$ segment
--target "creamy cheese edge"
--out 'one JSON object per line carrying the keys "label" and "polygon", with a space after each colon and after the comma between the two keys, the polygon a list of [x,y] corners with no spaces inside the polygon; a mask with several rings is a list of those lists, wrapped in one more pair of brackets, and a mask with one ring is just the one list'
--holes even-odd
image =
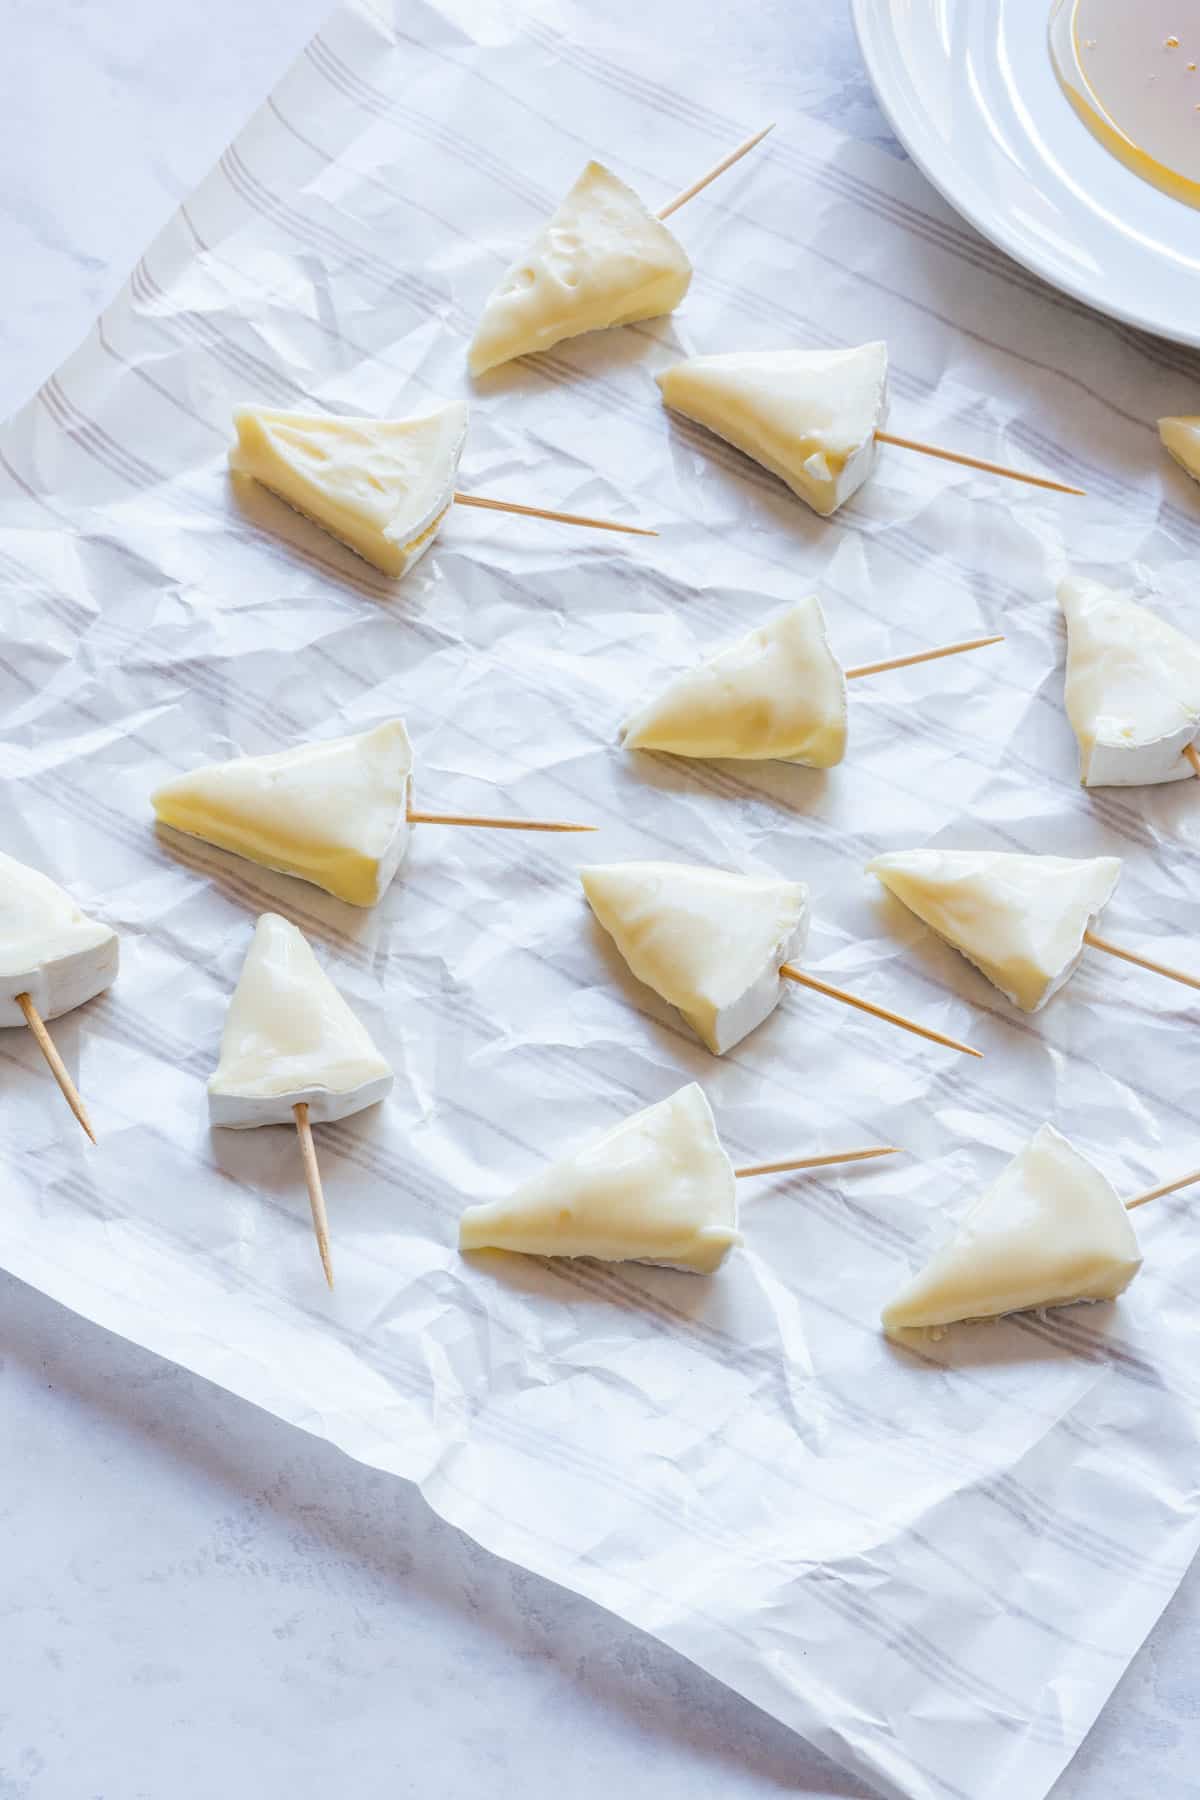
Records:
{"label": "creamy cheese edge", "polygon": [[163,823],[271,869],[306,880],[354,905],[373,906],[387,889],[407,849],[414,755],[402,720],[396,718],[358,735],[309,743],[262,757],[248,757],[191,771],[160,786],[151,797],[155,813]]}
{"label": "creamy cheese edge", "polygon": [[77,1008],[112,984],[118,971],[119,945],[116,931],[84,914],[67,892],[47,876],[0,851],[0,1027],[25,1027],[25,1017],[15,998],[26,993],[43,1020],[50,1020]]}
{"label": "creamy cheese edge", "polygon": [[1132,1222],[1109,1179],[1047,1122],[971,1207],[951,1238],[882,1313],[883,1325],[889,1330],[945,1325],[958,1321],[1075,1302],[1113,1299],[1129,1285],[1142,1263]]}
{"label": "creamy cheese edge", "polygon": [[392,1070],[319,963],[302,933],[281,916],[269,913],[261,915],[225,1020],[218,1064],[207,1085],[213,1124],[237,1128],[292,1122],[295,1103],[307,1101],[314,1121],[341,1118],[381,1099],[391,1086]]}
{"label": "creamy cheese edge", "polygon": [[660,1103],[647,1107],[538,1173],[506,1199],[468,1207],[460,1223],[460,1248],[465,1251],[492,1248],[539,1255],[644,1261],[704,1274],[715,1270],[741,1238],[737,1228],[736,1185],[732,1166],[720,1143],[709,1104],[701,1089],[693,1082]]}

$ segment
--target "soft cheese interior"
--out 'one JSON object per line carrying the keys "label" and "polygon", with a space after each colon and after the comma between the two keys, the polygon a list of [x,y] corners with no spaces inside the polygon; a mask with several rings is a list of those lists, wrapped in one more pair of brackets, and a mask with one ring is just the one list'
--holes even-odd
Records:
{"label": "soft cheese interior", "polygon": [[215,1126],[246,1129],[274,1123],[294,1123],[293,1107],[299,1102],[307,1103],[312,1123],[341,1119],[382,1099],[392,1085],[392,1070],[318,962],[304,936],[284,918],[271,913],[261,915],[227,1014],[217,1067],[208,1083],[210,1115]]}
{"label": "soft cheese interior", "polygon": [[25,1026],[25,1017],[15,998],[26,993],[43,1020],[53,1019],[78,1007],[112,984],[117,974],[119,950],[117,933],[85,915],[62,888],[42,873],[0,851],[0,1027]]}
{"label": "soft cheese interior", "polygon": [[693,357],[667,368],[656,377],[666,405],[703,425],[770,470],[821,515],[832,514],[860,487],[873,469],[876,451],[874,432],[885,423],[887,407],[887,350],[878,340],[852,349],[811,351],[789,350],[741,352]]}
{"label": "soft cheese interior", "polygon": [[831,649],[819,600],[811,594],[771,617],[765,623],[676,679],[625,722],[621,735],[626,749],[655,749],[683,756],[761,760],[779,759],[825,769],[843,760],[847,731],[846,679]]}
{"label": "soft cheese interior", "polygon": [[399,577],[428,549],[453,498],[467,427],[467,407],[456,401],[404,420],[381,420],[288,412],[252,406],[240,406],[233,415],[238,438],[229,460],[234,473],[252,477],[385,573]]}
{"label": "soft cheese interior", "polygon": [[1200,646],[1145,607],[1095,581],[1072,577],[1061,582],[1057,595],[1067,623],[1068,647],[1064,703],[1079,744],[1081,781],[1087,786],[1156,784],[1186,778],[1195,773],[1182,753],[1200,731]]}
{"label": "soft cheese interior", "polygon": [[469,365],[473,376],[516,357],[545,350],[567,337],[669,313],[683,300],[691,280],[691,263],[673,234],[643,205],[637,194],[597,161],[587,165],[549,222],[522,258],[508,269],[487,301],[470,348]]}
{"label": "soft cheese interior", "polygon": [[540,1255],[644,1261],[706,1274],[718,1268],[730,1248],[739,1243],[734,1173],[720,1142],[707,1099],[697,1084],[688,1084],[666,1100],[634,1114],[572,1154],[553,1162],[506,1199],[468,1207],[460,1223],[460,1246],[464,1251],[494,1248]]}
{"label": "soft cheese interior", "polygon": [[272,869],[307,880],[353,905],[375,905],[393,878],[408,844],[413,755],[404,724],[396,718],[361,734],[311,743],[262,757],[248,757],[197,769],[163,784],[151,797],[160,822]]}
{"label": "soft cheese interior", "polygon": [[588,867],[580,872],[585,894],[600,924],[608,931],[634,975],[677,1009],[714,1055],[725,1053],[765,1019],[778,1002],[782,989],[779,965],[802,954],[810,925],[807,887],[775,877],[750,876],[670,862],[633,862]]}
{"label": "soft cheese interior", "polygon": [[884,854],[874,859],[867,868],[918,917],[963,954],[1016,1005],[1027,1011],[1039,1010],[1069,977],[1082,955],[1084,935],[1114,891],[1122,867],[1118,858],[1071,859],[1059,856],[985,851],[947,851],[927,849]]}
{"label": "soft cheese interior", "polygon": [[952,1322],[1074,1302],[1108,1300],[1120,1294],[1138,1272],[1142,1260],[1129,1216],[1109,1179],[1050,1124],[1045,1124],[974,1204],[948,1242],[883,1312],[886,1330],[946,1325]]}

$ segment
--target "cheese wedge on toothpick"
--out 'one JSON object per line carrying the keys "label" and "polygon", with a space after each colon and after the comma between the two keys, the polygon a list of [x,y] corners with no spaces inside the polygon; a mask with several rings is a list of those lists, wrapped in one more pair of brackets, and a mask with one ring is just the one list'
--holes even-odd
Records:
{"label": "cheese wedge on toothpick", "polygon": [[1058,599],[1067,623],[1068,645],[1065,685],[1065,708],[1079,744],[1081,782],[1088,787],[1156,784],[1189,778],[1195,771],[1183,752],[1200,735],[1200,646],[1145,607],[1098,582],[1072,577],[1059,584]]}
{"label": "cheese wedge on toothpick", "polygon": [[661,1102],[638,1112],[570,1155],[552,1163],[507,1198],[469,1207],[461,1218],[459,1242],[462,1250],[498,1249],[544,1256],[581,1257],[647,1262],[697,1273],[710,1273],[720,1266],[730,1248],[740,1243],[734,1170],[718,1136],[711,1109],[701,1089],[693,1082]]}
{"label": "cheese wedge on toothpick", "polygon": [[677,1009],[713,1054],[723,1054],[759,1025],[776,1006],[783,990],[780,965],[803,953],[809,930],[808,890],[803,884],[772,877],[748,876],[688,865],[654,861],[590,866],[580,871],[584,892],[599,923],[608,931],[634,975]]}
{"label": "cheese wedge on toothpick", "polygon": [[0,1027],[24,1026],[28,1022],[16,996],[27,996],[43,1021],[51,1020],[77,1008],[113,984],[118,970],[119,942],[115,931],[82,913],[69,894],[43,874],[0,851]]}
{"label": "cheese wedge on toothpick", "polygon": [[0,852],[0,1027],[25,1026],[30,1030],[72,1112],[91,1141],[96,1141],[91,1122],[74,1082],[46,1028],[46,1022],[77,1008],[111,985],[118,971],[118,934],[84,915],[68,894],[47,876]]}
{"label": "cheese wedge on toothpick", "polygon": [[844,674],[829,645],[823,613],[816,595],[809,595],[768,619],[764,624],[674,680],[656,697],[628,719],[622,727],[622,741],[626,749],[653,749],[683,756],[760,760],[777,759],[819,768],[832,767],[844,757],[847,737],[847,692]]}
{"label": "cheese wedge on toothpick", "polygon": [[297,1104],[307,1105],[312,1123],[340,1120],[383,1099],[392,1086],[392,1070],[317,960],[303,934],[278,914],[261,915],[224,1023],[218,1065],[208,1083],[209,1110],[214,1127],[250,1129],[271,1124],[294,1124]]}
{"label": "cheese wedge on toothpick", "polygon": [[670,313],[685,298],[691,278],[691,265],[679,242],[628,187],[598,161],[587,165],[561,204],[523,257],[508,269],[486,303],[469,352],[470,373],[476,377],[513,358],[546,350],[565,338]]}
{"label": "cheese wedge on toothpick", "polygon": [[873,471],[876,455],[876,434],[887,415],[887,347],[881,340],[850,349],[757,351],[693,357],[669,367],[656,376],[665,404],[715,433],[774,473],[819,514],[829,515],[848,500]]}
{"label": "cheese wedge on toothpick", "polygon": [[1129,1285],[1143,1262],[1125,1205],[1106,1176],[1050,1124],[1045,1124],[974,1204],[946,1244],[881,1314],[886,1331],[942,1326],[955,1322],[1077,1302],[1112,1300]]}
{"label": "cheese wedge on toothpick", "polygon": [[357,735],[314,742],[267,756],[247,757],[195,770],[165,783],[151,797],[160,822],[274,870],[303,879],[352,904],[374,906],[389,885],[408,846],[413,752],[403,723],[398,718]]}
{"label": "cheese wedge on toothpick", "polygon": [[1161,442],[1178,464],[1193,478],[1200,480],[1200,416],[1175,416],[1160,418],[1157,423]]}
{"label": "cheese wedge on toothpick", "polygon": [[381,420],[283,411],[248,405],[234,410],[237,441],[228,458],[233,473],[253,478],[386,574],[399,577],[429,548],[454,497],[457,473],[467,431],[467,407],[454,401],[405,420]]}
{"label": "cheese wedge on toothpick", "polygon": [[882,854],[866,866],[900,901],[969,960],[1015,1004],[1025,1011],[1038,1011],[1074,972],[1082,954],[1085,936],[1116,887],[1122,864],[1114,857],[1076,859],[1050,855],[981,851],[947,851],[927,849]]}

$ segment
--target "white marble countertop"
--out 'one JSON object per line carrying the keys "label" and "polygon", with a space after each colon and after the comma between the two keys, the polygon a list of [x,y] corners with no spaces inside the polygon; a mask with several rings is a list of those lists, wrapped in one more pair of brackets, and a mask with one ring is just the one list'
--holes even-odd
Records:
{"label": "white marble countertop", "polygon": [[[571,1800],[590,1800],[615,1788],[661,1800],[762,1800],[782,1794],[848,1800],[864,1791],[789,1733],[666,1649],[583,1601],[486,1555],[431,1514],[415,1490],[356,1464],[190,1375],[104,1333],[0,1274],[0,1427],[7,1448],[0,1483],[0,1610],[6,1653],[0,1712],[1,1800],[266,1800],[266,1796],[551,1794],[569,1768]],[[319,22],[327,0],[211,0],[199,10],[176,0],[0,0],[6,56],[0,60],[0,416],[17,407],[75,344],[175,203],[196,182]],[[1195,1568],[1057,1790],[1054,1800],[1183,1800],[1200,1794],[1194,1770],[1200,1729],[1200,1575]],[[813,112],[861,136],[887,142],[842,9],[755,0],[745,16],[746,64],[790,69]]]}

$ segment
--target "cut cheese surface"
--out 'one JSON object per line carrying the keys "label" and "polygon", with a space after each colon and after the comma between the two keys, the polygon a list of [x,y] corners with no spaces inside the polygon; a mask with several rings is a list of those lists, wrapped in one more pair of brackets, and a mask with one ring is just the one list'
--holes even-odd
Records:
{"label": "cut cheese surface", "polygon": [[634,975],[682,1013],[687,1022],[714,1054],[723,1054],[758,1025],[775,1007],[782,991],[779,964],[802,954],[809,926],[808,892],[802,883],[667,862],[632,862],[587,867],[580,872],[584,891],[598,921],[611,936]]}
{"label": "cut cheese surface", "polygon": [[915,850],[878,856],[867,867],[888,889],[930,927],[979,968],[1011,1000],[1025,1011],[1038,1010],[1071,975],[1083,951],[1083,936],[1114,891],[1122,867],[1118,858],[1075,859],[1049,855],[980,851]]}
{"label": "cut cheese surface", "polygon": [[825,769],[839,762],[845,754],[847,731],[846,683],[829,645],[823,613],[817,596],[807,596],[672,682],[665,690],[631,717],[623,727],[624,747],[663,750],[682,756],[762,760],[779,759]]}
{"label": "cut cheese surface", "polygon": [[691,280],[691,264],[674,235],[648,211],[637,195],[601,164],[593,161],[587,165],[547,225],[520,261],[508,269],[487,301],[470,348],[469,365],[473,377],[513,358],[545,350],[569,336],[667,314],[682,302]]}
{"label": "cut cheese surface", "polygon": [[45,875],[0,851],[0,1027],[25,1026],[25,1018],[15,998],[26,993],[43,1020],[52,1019],[86,1002],[114,982],[118,964],[118,937],[112,929],[84,915],[67,892]]}
{"label": "cut cheese surface", "polygon": [[926,1327],[1081,1301],[1109,1300],[1120,1294],[1138,1272],[1142,1261],[1129,1215],[1109,1180],[1051,1124],[1045,1124],[974,1204],[948,1242],[882,1313],[886,1330]]}
{"label": "cut cheese surface", "polygon": [[871,472],[876,454],[875,433],[884,423],[887,407],[887,345],[879,341],[846,350],[745,352],[693,357],[664,370],[657,378],[666,405],[703,425],[770,470],[820,514],[830,515],[854,493]]}
{"label": "cut cheese surface", "polygon": [[295,1103],[307,1102],[313,1122],[342,1118],[381,1099],[391,1086],[392,1070],[315,957],[304,936],[284,918],[271,913],[261,915],[225,1020],[218,1065],[207,1086],[213,1124],[236,1128],[292,1122]]}
{"label": "cut cheese surface", "polygon": [[385,573],[400,576],[428,548],[453,498],[467,427],[467,407],[458,401],[405,420],[382,420],[296,413],[242,405],[234,413],[238,441],[229,454],[233,472],[252,477]]}
{"label": "cut cheese surface", "polygon": [[550,1164],[506,1199],[468,1207],[460,1223],[460,1248],[466,1251],[492,1248],[538,1255],[645,1261],[705,1274],[716,1270],[731,1247],[739,1243],[734,1171],[719,1140],[709,1104],[700,1087],[693,1083],[625,1120],[570,1155]]}
{"label": "cut cheese surface", "polygon": [[1095,581],[1073,578],[1062,581],[1057,594],[1069,629],[1064,703],[1079,744],[1081,781],[1087,786],[1156,784],[1186,778],[1195,773],[1182,751],[1200,734],[1200,645],[1141,605]]}
{"label": "cut cheese surface", "polygon": [[1178,464],[1195,479],[1200,479],[1200,416],[1175,416],[1158,419],[1158,426],[1161,442]]}
{"label": "cut cheese surface", "polygon": [[413,754],[403,723],[398,718],[359,735],[314,742],[268,756],[242,758],[192,771],[162,785],[151,798],[160,822],[269,868],[309,881],[353,905],[373,906],[389,884],[407,846]]}

